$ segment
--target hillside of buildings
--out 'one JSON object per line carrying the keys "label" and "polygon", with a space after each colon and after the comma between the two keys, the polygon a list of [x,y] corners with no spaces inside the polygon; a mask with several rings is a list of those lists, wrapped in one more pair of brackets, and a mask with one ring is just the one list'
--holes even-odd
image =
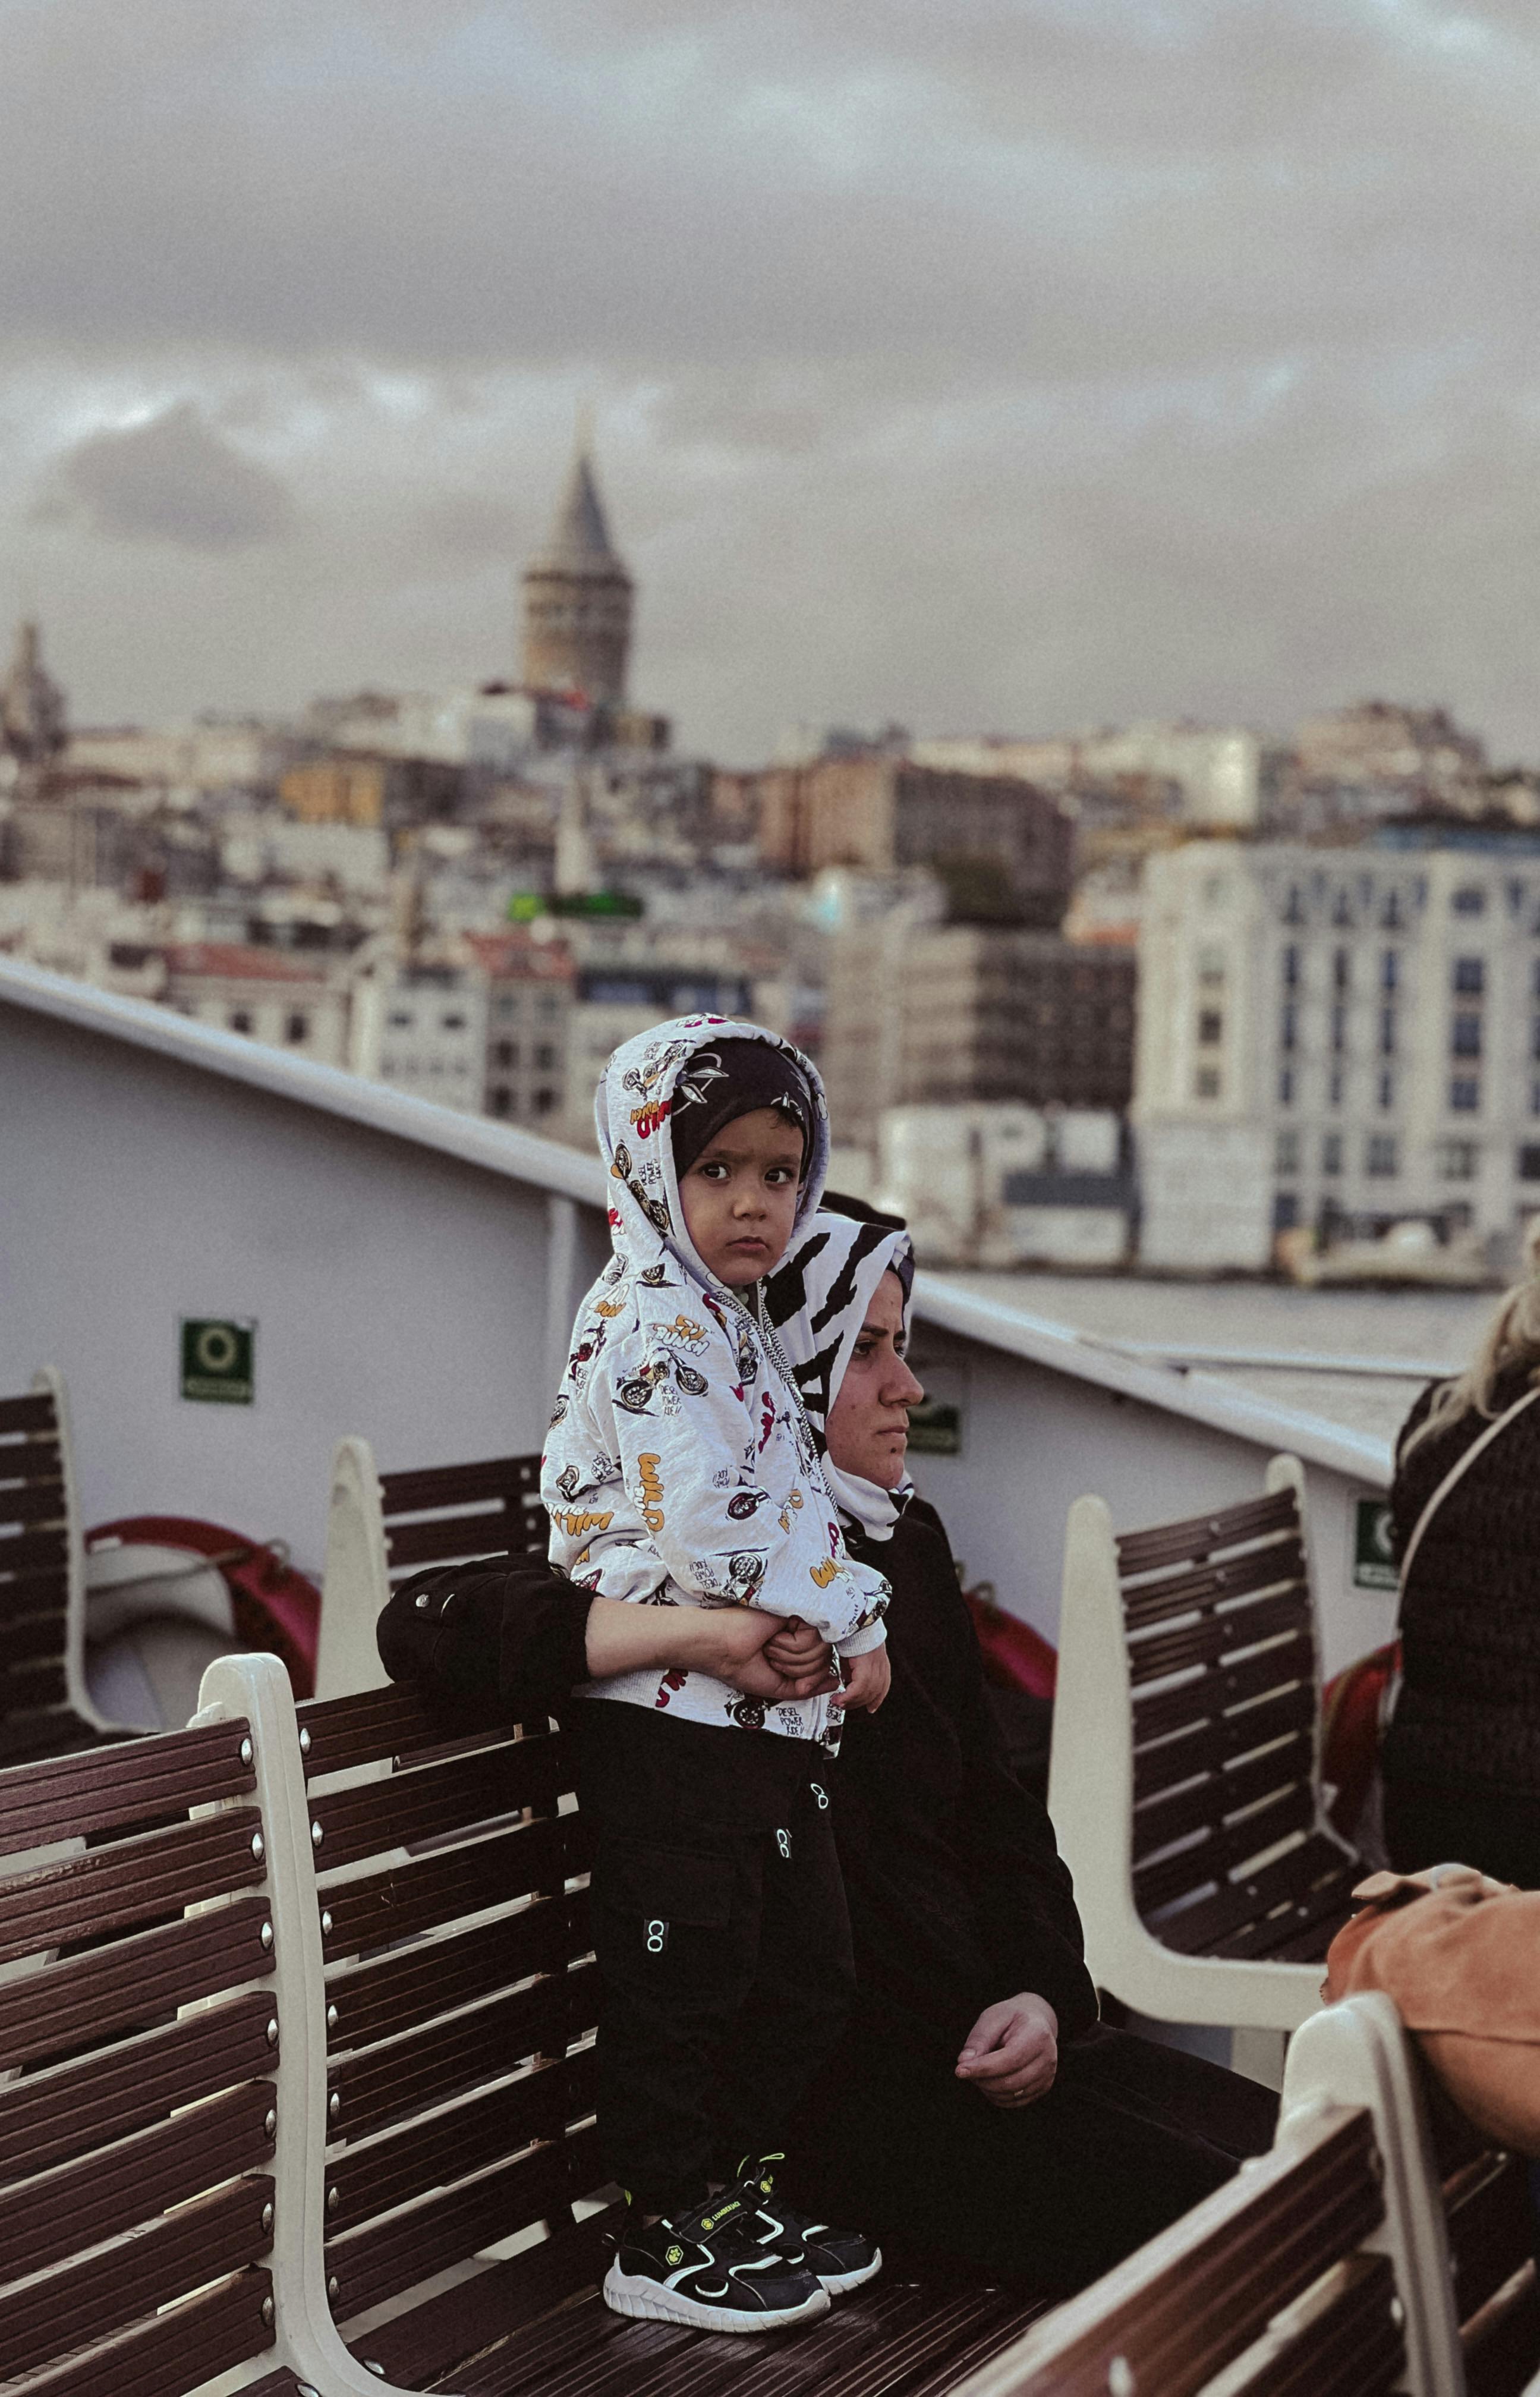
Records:
{"label": "hillside of buildings", "polygon": [[1317,1286],[1371,1281],[1477,1289],[1508,1270],[1540,1192],[1540,772],[1493,765],[1480,739],[1440,708],[1370,701],[1310,716],[1283,737],[1180,721],[1038,738],[798,730],[752,767],[693,755],[628,689],[635,583],[613,545],[591,456],[578,452],[543,549],[523,566],[521,650],[507,671],[451,689],[319,696],[298,717],[99,728],[74,724],[34,623],[21,624],[0,690],[0,950],[421,1097],[589,1147],[593,1083],[613,1045],[661,1016],[693,1010],[756,1016],[806,1047],[827,1080],[844,1185],[908,1215],[926,1258],[983,1268],[1288,1275]]}

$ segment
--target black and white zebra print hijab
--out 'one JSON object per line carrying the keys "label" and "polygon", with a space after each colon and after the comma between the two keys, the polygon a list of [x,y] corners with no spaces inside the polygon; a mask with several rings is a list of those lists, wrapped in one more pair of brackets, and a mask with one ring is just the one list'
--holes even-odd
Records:
{"label": "black and white zebra print hijab", "polygon": [[822,1460],[824,1478],[837,1507],[876,1539],[888,1539],[914,1491],[908,1477],[893,1491],[838,1469],[827,1454],[826,1421],[863,1326],[868,1306],[885,1272],[892,1269],[901,1279],[906,1325],[915,1269],[910,1235],[888,1220],[860,1220],[824,1208],[801,1230],[782,1264],[760,1286],[763,1319],[770,1324],[790,1367]]}

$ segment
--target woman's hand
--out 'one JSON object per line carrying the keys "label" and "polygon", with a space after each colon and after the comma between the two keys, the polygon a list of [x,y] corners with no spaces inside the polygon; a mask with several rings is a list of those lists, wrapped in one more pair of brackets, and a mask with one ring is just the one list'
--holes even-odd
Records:
{"label": "woman's hand", "polygon": [[970,2032],[955,2067],[956,2077],[970,2082],[989,2103],[1001,2108],[1021,2107],[1045,2095],[1052,2085],[1057,2069],[1057,2017],[1051,2006],[1038,1995],[1026,1991],[985,2008]]}

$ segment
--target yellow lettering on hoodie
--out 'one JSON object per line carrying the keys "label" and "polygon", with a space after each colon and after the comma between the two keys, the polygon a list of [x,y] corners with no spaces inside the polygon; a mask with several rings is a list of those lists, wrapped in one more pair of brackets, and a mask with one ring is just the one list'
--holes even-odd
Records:
{"label": "yellow lettering on hoodie", "polygon": [[656,1534],[663,1529],[666,1518],[662,1503],[663,1486],[659,1469],[660,1460],[657,1454],[649,1453],[638,1456],[637,1463],[641,1487],[643,1520],[649,1532]]}

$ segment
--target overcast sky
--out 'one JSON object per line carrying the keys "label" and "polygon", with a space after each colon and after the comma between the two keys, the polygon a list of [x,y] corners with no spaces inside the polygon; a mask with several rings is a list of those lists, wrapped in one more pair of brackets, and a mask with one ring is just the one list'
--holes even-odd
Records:
{"label": "overcast sky", "polygon": [[469,682],[513,667],[516,567],[544,530],[582,403],[592,403],[611,528],[641,586],[633,695],[675,716],[685,745],[749,762],[795,720],[1034,732],[1181,713],[1271,728],[1367,693],[1449,703],[1505,757],[1540,757],[1540,8],[1525,0],[0,0],[0,611],[36,610],[77,721],[154,720],[200,708],[292,709],[316,691]]}

